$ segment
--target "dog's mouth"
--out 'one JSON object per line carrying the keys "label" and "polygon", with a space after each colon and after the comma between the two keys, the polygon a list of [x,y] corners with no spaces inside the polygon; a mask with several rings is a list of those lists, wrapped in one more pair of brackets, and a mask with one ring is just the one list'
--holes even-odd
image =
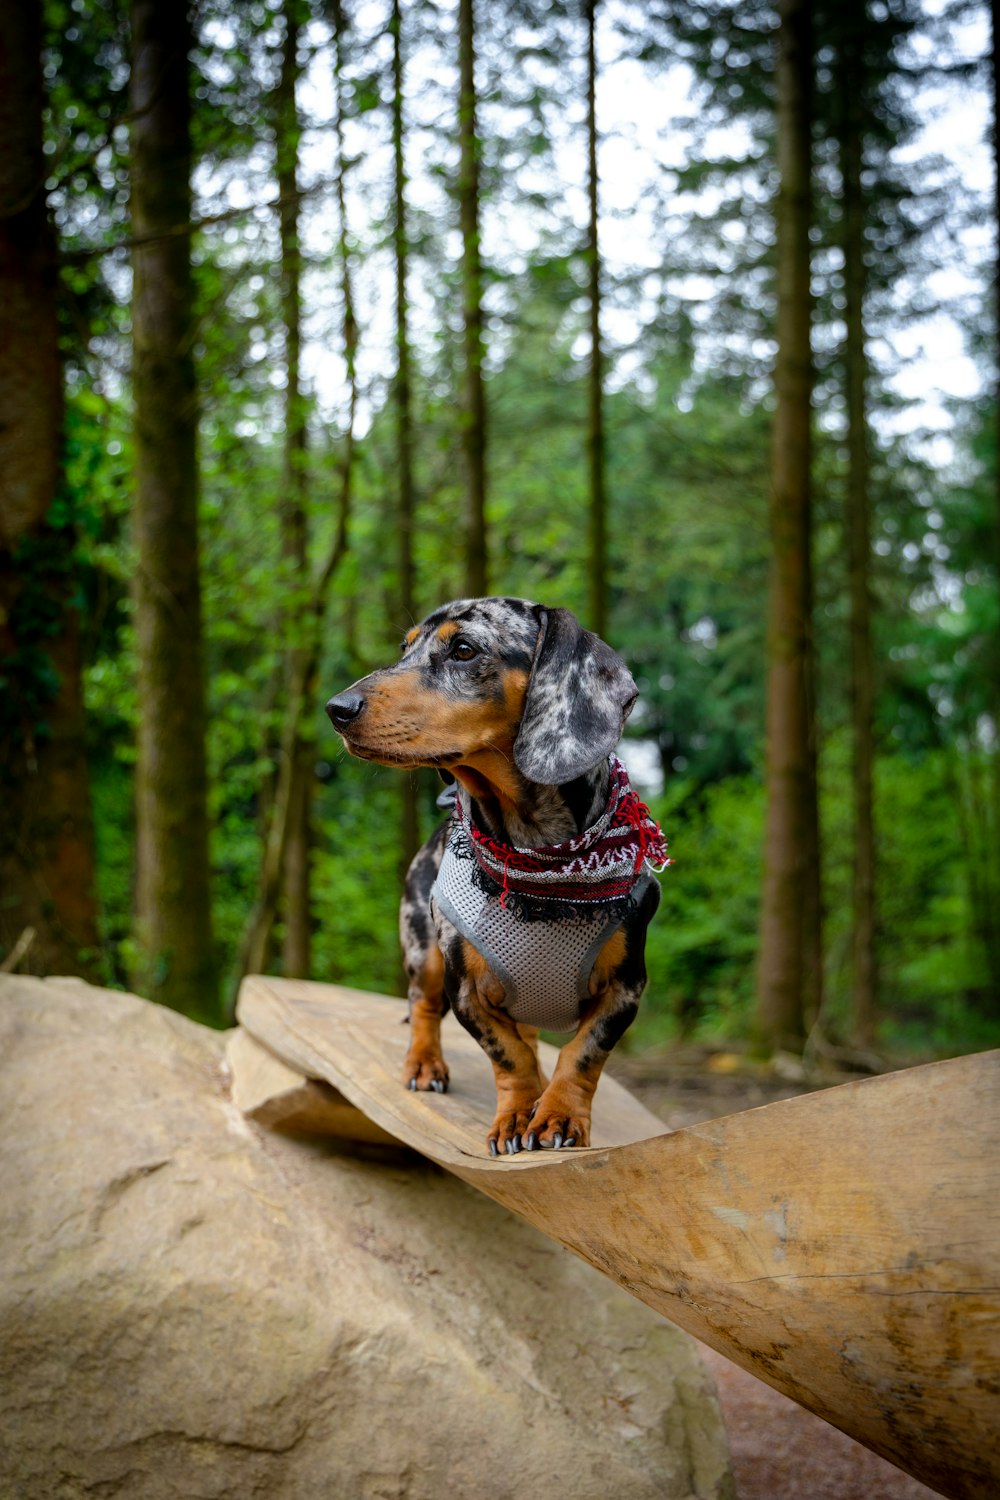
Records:
{"label": "dog's mouth", "polygon": [[457,749],[432,753],[381,746],[370,746],[341,734],[346,748],[353,757],[397,768],[415,768],[419,767],[438,768],[460,763],[463,751]]}

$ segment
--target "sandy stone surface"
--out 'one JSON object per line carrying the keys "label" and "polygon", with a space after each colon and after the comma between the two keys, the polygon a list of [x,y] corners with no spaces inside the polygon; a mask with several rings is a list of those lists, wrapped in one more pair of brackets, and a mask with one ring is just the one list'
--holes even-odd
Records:
{"label": "sandy stone surface", "polygon": [[302,1500],[521,1500],[726,1500],[732,1488],[717,1402],[694,1342],[550,1241],[456,1179],[412,1157],[385,1160],[282,1137],[247,1123],[230,1098],[220,1036],[146,1002],[71,982],[0,977],[0,1497],[23,1500]]}

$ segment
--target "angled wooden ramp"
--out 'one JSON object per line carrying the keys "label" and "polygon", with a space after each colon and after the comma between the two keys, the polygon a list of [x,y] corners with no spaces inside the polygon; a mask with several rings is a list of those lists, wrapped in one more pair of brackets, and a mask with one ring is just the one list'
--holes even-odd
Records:
{"label": "angled wooden ramp", "polygon": [[453,1085],[447,1095],[413,1094],[398,1083],[407,1040],[403,1002],[334,986],[251,977],[242,986],[237,1017],[251,1036],[300,1074],[332,1084],[343,1121],[353,1105],[380,1133],[406,1143],[533,1223],[681,1327],[945,1495],[967,1500],[1000,1497],[1000,1051],[955,1059],[802,1096],[672,1133],[609,1078],[598,1089],[593,1148],[489,1159],[483,1143],[494,1105],[491,1071],[480,1050],[452,1020],[444,1032]]}

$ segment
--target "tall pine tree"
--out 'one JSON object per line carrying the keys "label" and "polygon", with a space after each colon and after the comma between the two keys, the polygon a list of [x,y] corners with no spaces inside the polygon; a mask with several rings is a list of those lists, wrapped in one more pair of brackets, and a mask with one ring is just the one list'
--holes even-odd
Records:
{"label": "tall pine tree", "polygon": [[140,982],[145,993],[191,1015],[211,1019],[217,1014],[209,868],[205,734],[206,720],[198,530],[197,395],[194,362],[194,317],[190,243],[192,158],[189,56],[192,43],[187,0],[132,0],[131,195],[133,242],[134,531],[136,542],[135,609],[138,661],[137,862],[137,927],[142,956]]}
{"label": "tall pine tree", "polygon": [[767,660],[767,809],[758,973],[757,1023],[762,1038],[770,1047],[801,1045],[810,988],[814,1004],[819,967],[818,838],[812,623],[811,513],[811,406],[812,380],[810,263],[813,45],[810,0],[781,0],[776,77],[778,190],[776,213],[778,311],[770,508],[771,556]]}
{"label": "tall pine tree", "polygon": [[466,590],[470,596],[486,595],[490,576],[486,511],[486,411],[483,369],[485,354],[482,269],[480,239],[480,147],[477,110],[475,0],[459,0],[459,71],[458,126],[460,159],[457,189],[462,250],[461,266],[463,321],[464,381],[462,432],[466,490]]}
{"label": "tall pine tree", "polygon": [[597,22],[598,0],[584,0],[587,31],[587,79],[588,215],[587,255],[590,351],[588,379],[588,424],[587,441],[589,468],[588,589],[590,626],[601,638],[607,634],[607,505],[601,314],[601,263],[598,230],[599,224],[598,135],[596,105],[597,68]]}
{"label": "tall pine tree", "polygon": [[[396,458],[398,494],[399,572],[399,606],[407,626],[415,622],[416,614],[413,545],[415,521],[415,499],[413,469],[413,434],[412,385],[408,287],[409,253],[406,190],[404,99],[404,70],[400,0],[393,0],[390,26],[393,46],[392,63],[393,224],[392,233],[395,270],[395,331],[396,367],[393,392],[396,422]],[[400,777],[401,817],[400,872],[405,873],[420,844],[416,782],[411,772]]]}
{"label": "tall pine tree", "polygon": [[84,751],[76,528],[63,477],[63,390],[58,337],[56,244],[46,202],[43,148],[42,6],[35,0],[3,7],[0,19],[0,397],[0,797],[0,951],[5,959],[15,952],[39,972],[97,975],[98,942],[90,788]]}
{"label": "tall pine tree", "polygon": [[[286,694],[292,694],[305,648],[302,638],[308,607],[307,414],[301,376],[302,264],[298,170],[300,127],[297,97],[302,0],[283,0],[284,33],[281,68],[274,100],[274,124],[279,206],[282,320],[285,333],[285,371],[282,499],[282,545],[293,601],[288,613],[289,645],[286,664]],[[283,973],[290,977],[307,977],[310,970],[310,877],[312,746],[296,724],[291,753],[289,800],[283,862],[282,902],[284,922]]]}
{"label": "tall pine tree", "polygon": [[874,1042],[877,995],[875,931],[875,835],[873,790],[874,674],[870,597],[871,517],[866,328],[867,271],[865,237],[864,144],[870,96],[866,54],[867,0],[845,0],[837,15],[837,118],[835,125],[841,181],[841,241],[844,263],[845,338],[843,355],[847,438],[847,461],[845,525],[849,604],[853,830],[852,949],[853,1028],[857,1044],[868,1047]]}

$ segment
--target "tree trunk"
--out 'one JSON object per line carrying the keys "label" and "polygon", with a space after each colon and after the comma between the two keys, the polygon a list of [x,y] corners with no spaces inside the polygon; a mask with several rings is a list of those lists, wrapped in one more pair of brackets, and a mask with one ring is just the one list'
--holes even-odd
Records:
{"label": "tree trunk", "polygon": [[[995,515],[994,555],[997,588],[1000,592],[1000,0],[991,0],[991,47],[992,133],[995,243],[994,252],[994,357],[995,361],[994,386],[995,462],[994,467]],[[1000,743],[1000,649],[998,649],[994,677],[994,737]],[[1000,751],[997,755],[997,774],[1000,779]],[[996,644],[1000,648],[1000,638]]]}
{"label": "tree trunk", "polygon": [[874,662],[872,657],[870,579],[871,538],[865,322],[867,275],[865,259],[865,209],[862,183],[865,85],[863,48],[859,43],[864,20],[864,0],[860,0],[854,24],[845,25],[841,62],[841,96],[844,110],[839,147],[841,172],[846,338],[844,350],[848,464],[845,528],[849,579],[853,821],[854,829],[852,929],[853,1027],[855,1044],[870,1048],[876,1036],[877,980],[875,949],[875,845],[873,799],[873,764]]}
{"label": "tree trunk", "polygon": [[812,48],[809,0],[781,0],[777,74],[778,105],[777,142],[780,183],[776,208],[778,301],[770,520],[772,554],[769,587],[767,723],[767,811],[759,959],[757,1024],[763,1041],[770,1047],[799,1046],[803,1035],[805,994],[819,913],[814,908],[816,779],[811,727],[813,683],[811,630],[810,491],[811,317],[809,236],[811,151],[810,142]]}
{"label": "tree trunk", "polygon": [[398,472],[399,574],[400,605],[408,625],[414,623],[414,575],[412,549],[414,520],[414,493],[412,471],[412,435],[411,362],[408,323],[408,244],[406,210],[406,179],[404,150],[403,71],[400,0],[393,0],[391,27],[393,42],[392,134],[394,165],[393,243],[395,266],[395,323],[396,369],[394,392],[396,419],[396,457]]}
{"label": "tree trunk", "polygon": [[[301,735],[297,735],[293,753],[292,780],[288,813],[289,823],[285,847],[282,896],[284,931],[282,970],[285,977],[308,978],[311,966],[311,915],[312,789],[315,755],[314,746]],[[288,682],[291,689],[293,678],[289,676]]]}
{"label": "tree trunk", "polygon": [[589,291],[590,361],[588,376],[588,457],[590,488],[588,543],[589,614],[591,628],[602,638],[607,634],[607,555],[605,438],[603,404],[603,364],[601,330],[601,266],[598,236],[598,190],[596,98],[596,17],[598,0],[585,0],[588,42],[587,117],[588,147],[588,185],[589,207],[587,257]]}
{"label": "tree trunk", "polygon": [[477,100],[475,82],[475,29],[474,0],[459,0],[459,93],[458,120],[460,151],[458,190],[462,255],[462,271],[465,381],[462,426],[466,481],[466,591],[471,596],[486,595],[489,580],[488,541],[485,513],[486,479],[486,420],[483,375],[484,348],[479,220],[479,141],[477,131]]}
{"label": "tree trunk", "polygon": [[[301,315],[301,258],[299,232],[298,157],[300,131],[296,100],[298,74],[299,0],[283,0],[285,31],[281,71],[275,98],[275,122],[281,258],[282,313],[286,344],[285,424],[283,457],[282,544],[293,601],[287,613],[290,643],[287,651],[286,694],[290,693],[296,674],[296,662],[303,650],[302,636],[308,586],[306,491],[307,429],[305,405],[300,383]],[[314,755],[297,724],[292,743],[291,781],[282,878],[282,901],[284,920],[283,971],[286,977],[308,977],[311,959],[310,882],[311,767]]]}
{"label": "tree trunk", "polygon": [[79,615],[73,601],[75,528],[62,491],[63,393],[58,341],[55,238],[47,211],[42,134],[41,5],[28,0],[0,9],[0,373],[0,675],[5,681],[0,700],[0,957],[13,955],[20,941],[18,962],[38,973],[71,973],[100,978],[90,789],[84,747]]}
{"label": "tree trunk", "polygon": [[[404,85],[400,0],[393,0],[391,27],[393,42],[392,136],[394,159],[394,200],[393,237],[396,289],[396,375],[394,385],[396,417],[396,457],[398,473],[399,607],[408,626],[416,621],[414,577],[413,536],[415,520],[415,500],[412,467],[412,392],[409,332],[408,273],[408,245],[404,140]],[[399,778],[401,825],[400,864],[404,876],[420,844],[417,798],[418,779],[410,773]]]}
{"label": "tree trunk", "polygon": [[278,756],[278,777],[266,835],[258,901],[245,929],[237,967],[237,984],[230,1001],[230,1014],[234,1014],[239,981],[245,974],[262,971],[278,902],[294,817],[293,750],[306,702],[315,700],[315,686],[331,582],[347,553],[352,499],[357,401],[357,354],[358,332],[354,309],[344,181],[346,170],[343,130],[342,41],[346,24],[341,0],[330,0],[329,9],[334,31],[334,67],[337,90],[335,129],[337,148],[336,198],[340,223],[338,250],[341,267],[344,351],[349,385],[349,411],[342,458],[337,519],[324,564],[311,586],[302,621],[302,649],[296,653],[286,699],[285,720]]}
{"label": "tree trunk", "polygon": [[135,603],[138,660],[137,867],[138,936],[142,955],[140,981],[143,992],[192,1016],[209,1019],[217,1016],[209,873],[204,678],[198,543],[197,400],[193,353],[192,281],[188,227],[191,216],[191,161],[188,56],[191,43],[187,0],[133,0],[131,89],[133,269],[133,374],[135,473],[134,531],[137,548]]}
{"label": "tree trunk", "polygon": [[[992,715],[993,720],[992,775],[986,802],[991,835],[984,873],[988,896],[980,924],[984,932],[984,946],[995,1007],[1000,1004],[1000,631],[993,640],[992,674],[993,692]],[[994,561],[997,589],[1000,593],[1000,50],[1000,0],[991,0],[991,64],[993,145],[995,255],[994,262],[994,523]]]}

